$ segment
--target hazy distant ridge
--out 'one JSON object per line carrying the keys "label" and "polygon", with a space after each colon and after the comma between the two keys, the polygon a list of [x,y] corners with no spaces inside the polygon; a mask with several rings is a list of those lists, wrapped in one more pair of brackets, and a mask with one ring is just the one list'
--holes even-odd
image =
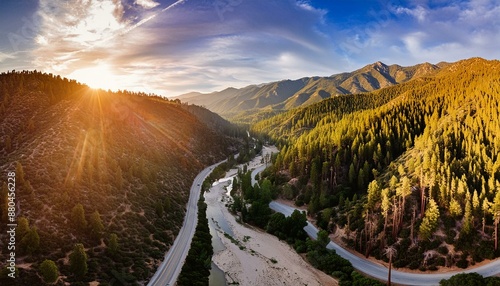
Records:
{"label": "hazy distant ridge", "polygon": [[284,80],[261,85],[251,85],[240,89],[230,88],[221,91],[209,93],[203,93],[193,92],[181,95],[177,97],[182,101],[204,106],[215,112],[229,117],[245,111],[266,109],[285,110],[301,106],[306,106],[337,95],[368,92],[407,81],[413,78],[430,75],[441,69],[446,63],[441,63],[437,65],[426,63],[408,67],[404,67],[397,65],[387,65],[381,62],[377,62],[352,72],[336,74],[328,77],[307,77],[295,80]]}

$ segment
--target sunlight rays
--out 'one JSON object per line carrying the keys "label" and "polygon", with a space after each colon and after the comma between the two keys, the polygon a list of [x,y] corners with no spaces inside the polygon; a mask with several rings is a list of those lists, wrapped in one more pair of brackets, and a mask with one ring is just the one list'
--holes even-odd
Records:
{"label": "sunlight rays", "polygon": [[[124,93],[113,93],[89,88],[75,103],[73,107],[66,110],[66,122],[81,121],[80,129],[73,129],[67,132],[76,133],[73,153],[65,179],[65,185],[70,189],[77,188],[83,180],[101,185],[113,177],[112,156],[133,155],[118,153],[112,154],[108,152],[107,145],[117,134],[113,134],[113,126],[118,125],[126,126],[126,136],[134,136],[142,145],[157,144],[160,148],[154,151],[165,152],[174,149],[181,150],[184,154],[179,164],[200,164],[200,159],[193,155],[192,148],[198,146],[192,140],[195,129],[185,128],[180,132],[172,132],[177,124],[184,125],[184,122],[173,121],[168,123],[163,122],[163,116],[157,113],[156,104],[170,105],[173,103],[158,102],[146,97],[131,97]],[[119,144],[127,145],[127,142],[120,142]],[[141,154],[142,150],[137,150],[137,154]],[[179,112],[172,109],[166,108],[173,112]]]}
{"label": "sunlight rays", "polygon": [[175,138],[166,131],[164,127],[159,124],[157,124],[154,115],[148,114],[144,116],[139,115],[135,112],[133,112],[134,117],[139,120],[143,126],[148,127],[142,130],[152,135],[153,139],[155,131],[161,135],[161,136],[168,140],[168,145],[172,144],[176,146],[180,149],[184,151],[184,154],[193,160],[199,162],[198,158],[195,157],[189,149],[185,146],[179,143],[179,138]]}
{"label": "sunlight rays", "polygon": [[[80,136],[74,151],[73,156],[65,181],[65,185],[72,185],[82,179],[84,173],[86,172],[90,180],[97,178],[99,182],[103,181],[102,176],[106,174],[107,165],[106,163],[107,159],[106,136],[107,132],[106,123],[104,119],[105,114],[103,108],[102,97],[105,93],[99,90],[89,89],[77,102],[75,107],[68,115],[68,119],[82,115],[86,117],[86,128],[80,130]],[[83,111],[82,109],[88,112],[87,114],[76,114]]]}

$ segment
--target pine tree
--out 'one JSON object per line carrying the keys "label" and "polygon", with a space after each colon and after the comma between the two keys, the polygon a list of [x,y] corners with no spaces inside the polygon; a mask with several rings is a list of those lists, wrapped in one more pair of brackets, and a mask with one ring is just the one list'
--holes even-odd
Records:
{"label": "pine tree", "polygon": [[486,215],[490,213],[490,203],[486,197],[483,201],[482,208],[483,213],[482,224],[482,232],[484,235],[485,229],[486,219]]}
{"label": "pine tree", "polygon": [[467,200],[466,203],[465,211],[464,216],[462,228],[462,233],[466,235],[470,233],[472,229],[473,225],[472,218],[473,220],[472,211],[472,205],[470,200]]}
{"label": "pine tree", "polygon": [[419,229],[419,234],[421,238],[425,240],[430,238],[434,231],[437,226],[437,224],[439,217],[439,209],[437,205],[433,199],[431,198],[428,203],[424,218],[423,219]]}
{"label": "pine tree", "polygon": [[87,261],[88,258],[83,245],[79,243],[74,246],[73,251],[70,255],[69,257],[70,263],[70,269],[73,274],[78,278],[81,278],[85,276],[88,270]]}
{"label": "pine tree", "polygon": [[82,204],[78,204],[73,207],[71,214],[71,220],[73,223],[76,229],[83,231],[86,229],[87,225],[87,221],[85,217],[85,212],[84,208]]}
{"label": "pine tree", "polygon": [[360,190],[364,188],[365,184],[364,177],[365,179],[365,175],[363,169],[360,169],[359,172],[358,176],[358,180],[357,185]]}
{"label": "pine tree", "polygon": [[318,161],[320,160],[315,159],[311,164],[310,180],[312,183],[314,188],[318,188],[319,186],[319,172]]}
{"label": "pine tree", "polygon": [[356,178],[355,168],[353,163],[352,162],[349,168],[349,172],[348,175],[349,179],[349,183],[352,184],[355,182]]}
{"label": "pine tree", "polygon": [[113,254],[113,255],[117,253],[119,247],[118,240],[118,236],[114,233],[113,233],[110,235],[108,248],[111,254]]}
{"label": "pine tree", "polygon": [[494,219],[494,246],[495,252],[498,248],[498,225],[500,221],[500,191],[497,191],[491,209]]}
{"label": "pine tree", "polygon": [[399,181],[397,177],[393,175],[389,181],[389,187],[391,190],[395,190],[397,185]]}
{"label": "pine tree", "polygon": [[472,202],[473,210],[476,214],[479,212],[480,202],[477,190],[474,190],[472,198]]}
{"label": "pine tree", "polygon": [[379,201],[381,194],[381,190],[379,185],[377,181],[375,180],[373,180],[368,186],[368,199],[367,206],[369,209],[373,209],[375,205],[376,202]]}
{"label": "pine tree", "polygon": [[452,198],[449,204],[449,208],[450,215],[456,218],[462,215],[462,208],[458,202],[453,198]]}
{"label": "pine tree", "polygon": [[397,195],[401,197],[402,202],[401,203],[401,210],[399,220],[399,224],[402,224],[402,222],[406,206],[406,197],[410,195],[411,193],[411,183],[409,178],[405,176],[405,177],[402,178],[401,182],[401,186],[398,188],[396,190]]}
{"label": "pine tree", "polygon": [[27,218],[25,217],[19,217],[17,221],[16,235],[18,239],[22,239],[30,230],[29,222]]}
{"label": "pine tree", "polygon": [[56,282],[59,276],[59,272],[57,267],[53,260],[45,260],[40,264],[39,268],[41,275],[42,276],[44,281],[49,284]]}
{"label": "pine tree", "polygon": [[20,242],[20,248],[23,252],[31,255],[39,249],[40,242],[40,238],[38,234],[37,230],[35,227],[30,229],[22,239]]}
{"label": "pine tree", "polygon": [[24,186],[25,184],[25,176],[23,167],[21,163],[17,161],[16,164],[16,184],[18,181],[20,186]]}
{"label": "pine tree", "polygon": [[382,210],[382,214],[384,217],[384,233],[386,232],[389,214],[388,213],[391,207],[391,203],[390,201],[389,194],[390,190],[387,188],[386,188],[381,191],[382,200],[381,206]]}
{"label": "pine tree", "polygon": [[90,217],[89,222],[91,230],[91,233],[94,237],[98,239],[101,238],[104,228],[101,217],[98,211],[96,211],[92,213]]}

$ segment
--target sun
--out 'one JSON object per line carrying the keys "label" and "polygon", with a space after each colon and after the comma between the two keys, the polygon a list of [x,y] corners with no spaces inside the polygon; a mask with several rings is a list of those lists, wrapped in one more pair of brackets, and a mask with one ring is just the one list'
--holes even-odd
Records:
{"label": "sun", "polygon": [[108,65],[104,64],[96,64],[98,65],[86,68],[79,69],[70,74],[69,77],[73,78],[82,83],[86,84],[90,87],[96,89],[105,89],[116,90],[120,88],[118,81],[118,77],[113,73]]}

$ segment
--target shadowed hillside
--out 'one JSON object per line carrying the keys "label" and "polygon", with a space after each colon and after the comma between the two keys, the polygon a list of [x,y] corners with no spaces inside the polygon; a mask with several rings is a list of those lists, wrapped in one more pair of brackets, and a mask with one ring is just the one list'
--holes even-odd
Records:
{"label": "shadowed hillside", "polygon": [[[16,171],[16,196],[18,219],[24,226],[17,234],[17,262],[21,276],[15,280],[19,284],[42,284],[37,273],[41,262],[45,259],[53,260],[64,277],[59,281],[94,281],[128,284],[146,280],[151,276],[171,244],[182,223],[191,182],[203,167],[223,159],[236,151],[235,140],[209,127],[178,104],[161,98],[138,93],[122,92],[115,93],[91,89],[74,81],[36,72],[4,73],[0,75],[0,168],[3,183],[8,173]],[[88,256],[86,272],[78,274],[70,259],[75,243],[82,243]],[[0,241],[6,241],[6,205],[7,187],[4,183],[0,199],[1,230]],[[217,127],[230,127],[228,123],[220,122]],[[6,252],[2,249],[1,260],[6,261]]]}

